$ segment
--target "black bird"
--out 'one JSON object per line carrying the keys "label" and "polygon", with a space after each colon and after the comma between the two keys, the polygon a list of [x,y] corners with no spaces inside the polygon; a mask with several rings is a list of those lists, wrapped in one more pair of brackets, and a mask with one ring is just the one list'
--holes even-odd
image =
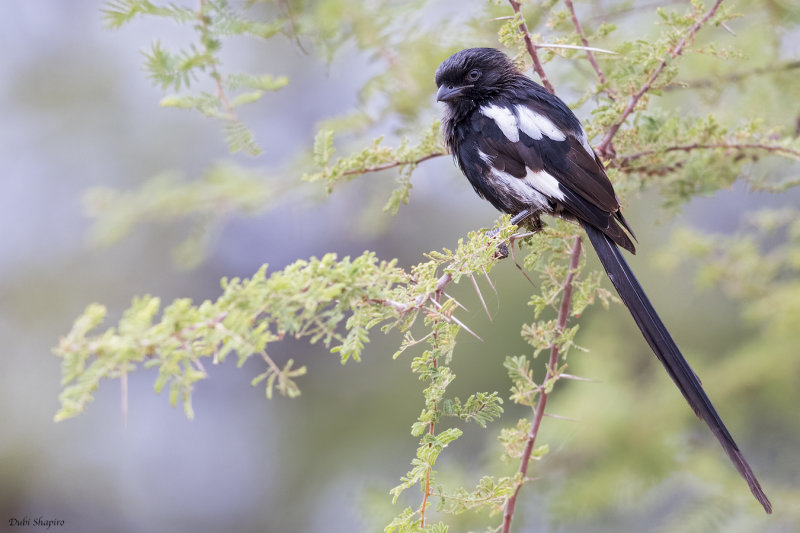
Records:
{"label": "black bird", "polygon": [[444,138],[458,165],[479,195],[501,211],[514,215],[512,222],[519,224],[527,219],[529,225],[539,226],[538,215],[547,214],[578,222],[585,230],[606,272],[648,343],[698,417],[706,422],[767,513],[772,513],[771,504],[752,471],[703,389],[700,381],[676,345],[624,258],[619,247],[634,253],[633,233],[622,214],[614,189],[580,122],[564,102],[522,74],[505,54],[492,48],[473,48],[460,51],[444,61],[436,71],[437,100],[446,103],[442,126]]}

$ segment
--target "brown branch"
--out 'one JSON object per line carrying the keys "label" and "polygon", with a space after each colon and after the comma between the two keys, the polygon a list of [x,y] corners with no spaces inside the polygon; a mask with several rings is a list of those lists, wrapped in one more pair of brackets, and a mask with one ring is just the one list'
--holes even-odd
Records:
{"label": "brown branch", "polygon": [[644,95],[651,89],[655,81],[664,69],[670,60],[682,54],[687,43],[692,40],[697,32],[715,13],[723,0],[716,0],[711,9],[699,20],[693,25],[681,39],[675,48],[668,53],[662,60],[650,77],[644,84],[631,98],[618,121],[612,125],[596,149],[599,154],[606,158],[613,157],[613,152],[610,148],[613,138]]}
{"label": "brown branch", "polygon": [[555,90],[544,71],[536,50],[536,46],[533,42],[525,20],[520,11],[520,3],[515,0],[508,0],[515,13],[520,16],[520,23],[519,28],[523,35],[527,51],[532,59],[534,71],[537,73],[541,80],[543,85],[551,94],[555,94]]}
{"label": "brown branch", "polygon": [[[565,0],[565,3],[570,13],[573,24],[580,38],[583,45],[588,48],[590,46],[580,23],[577,17],[572,0]],[[587,49],[586,51],[587,57],[589,61],[596,73],[601,84],[606,85],[607,83],[607,79],[600,68],[592,51]],[[613,93],[610,89],[606,88],[606,92],[612,101],[615,99]]]}
{"label": "brown branch", "polygon": [[[509,533],[517,498],[521,487],[525,483],[531,456],[549,396],[544,387],[554,374],[559,355],[559,344],[555,342],[551,345],[548,365],[545,377],[541,387],[540,396],[534,411],[531,428],[523,451],[519,470],[520,478],[517,483],[514,491],[507,503],[504,512],[502,527],[502,533]],[[573,282],[578,266],[581,253],[582,243],[581,237],[577,235],[571,252],[569,270],[563,285],[562,299],[557,318],[557,333],[561,333],[565,329],[570,309],[573,289]]]}
{"label": "brown branch", "polygon": [[396,160],[383,164],[361,169],[355,169],[346,171],[341,175],[350,175],[381,171],[397,167],[409,165],[416,165],[425,161],[449,154],[445,151],[433,152],[426,155],[415,160],[411,161]]}
{"label": "brown branch", "polygon": [[[428,497],[433,493],[430,487],[430,481],[431,467],[429,463],[427,468],[425,481],[424,494],[420,510],[420,527],[425,528],[425,514],[427,506]],[[429,427],[429,435],[433,436],[435,432],[435,422],[432,420]],[[433,369],[438,368],[438,363],[436,359],[433,359]],[[438,409],[434,404],[434,412]],[[434,343],[437,336],[434,333]],[[429,448],[432,447],[432,443],[429,443]],[[434,321],[434,327],[437,325]]]}
{"label": "brown branch", "polygon": [[617,157],[618,167],[624,167],[631,161],[653,154],[679,151],[686,152],[697,150],[725,149],[738,150],[760,150],[780,154],[786,157],[800,161],[800,151],[779,145],[772,145],[756,143],[711,143],[707,144],[699,143],[691,143],[691,144],[672,146],[660,149],[645,150],[637,153]]}
{"label": "brown branch", "polygon": [[786,71],[800,68],[800,60],[786,62],[729,74],[725,76],[709,79],[699,79],[682,82],[674,82],[664,87],[663,91],[672,91],[680,89],[701,89],[710,88],[722,83],[737,82],[749,77]]}
{"label": "brown branch", "polygon": [[643,174],[647,176],[664,176],[684,168],[688,160],[681,160],[683,161],[678,161],[673,164],[657,166],[655,165],[647,165],[631,166],[623,165],[616,167],[622,172],[629,174]]}

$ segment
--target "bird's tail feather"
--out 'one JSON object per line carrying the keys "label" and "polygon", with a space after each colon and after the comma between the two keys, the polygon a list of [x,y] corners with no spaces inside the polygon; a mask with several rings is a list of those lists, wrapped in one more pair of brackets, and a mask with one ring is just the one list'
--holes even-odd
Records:
{"label": "bird's tail feather", "polygon": [[582,224],[606,272],[648,343],[699,418],[705,421],[729,456],[734,465],[747,482],[752,493],[768,513],[772,512],[771,504],[747,462],[717,413],[703,389],[700,381],[683,356],[654,309],[616,244],[600,230],[588,224]]}

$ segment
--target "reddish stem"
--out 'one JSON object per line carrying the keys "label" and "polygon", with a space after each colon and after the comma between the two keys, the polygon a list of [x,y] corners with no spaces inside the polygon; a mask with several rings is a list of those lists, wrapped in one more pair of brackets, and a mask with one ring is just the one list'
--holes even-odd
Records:
{"label": "reddish stem", "polygon": [[706,22],[714,15],[723,0],[717,0],[710,10],[699,20],[693,25],[681,39],[676,47],[667,54],[646,82],[637,92],[633,94],[618,121],[612,125],[596,149],[600,155],[607,158],[613,155],[612,151],[610,147],[613,138],[627,118],[633,111],[640,100],[648,91],[652,89],[653,84],[664,69],[670,60],[682,54],[686,45]]}
{"label": "reddish stem", "polygon": [[663,153],[677,151],[689,152],[695,150],[725,149],[738,150],[761,150],[784,155],[789,158],[793,159],[800,160],[800,151],[783,146],[754,143],[723,143],[706,144],[700,143],[693,143],[685,145],[680,145],[672,146],[660,149],[642,151],[637,153],[619,157],[618,159],[623,166],[628,162],[639,158],[658,153]]}
{"label": "reddish stem", "polygon": [[[559,346],[555,341],[550,348],[550,354],[546,374],[541,386],[539,401],[535,407],[530,431],[522,455],[519,469],[520,479],[517,483],[514,492],[507,502],[503,517],[502,532],[509,533],[517,498],[521,487],[525,483],[531,456],[545,410],[549,394],[545,390],[545,385],[552,377],[558,361],[559,353]],[[576,236],[571,253],[569,270],[563,285],[563,292],[557,320],[557,332],[561,333],[567,325],[573,290],[573,282],[577,269],[580,257],[582,245],[581,236]]]}
{"label": "reddish stem", "polygon": [[[526,23],[522,17],[519,28],[523,35],[524,41],[528,52],[533,61],[533,66],[534,70],[539,76],[545,89],[552,94],[555,94],[555,90],[544,71],[536,50],[536,46],[532,40]],[[508,0],[515,14],[520,14],[520,3],[515,0]]]}
{"label": "reddish stem", "polygon": [[[581,25],[577,17],[572,0],[565,0],[565,3],[570,12],[571,18],[574,26],[580,38],[583,45],[588,48],[590,45],[584,33]],[[600,68],[592,51],[587,49],[586,51],[587,57],[589,61],[596,73],[600,82],[604,85],[607,84],[607,80],[604,74]],[[614,97],[610,90],[606,88],[606,92],[611,100],[613,101]]]}

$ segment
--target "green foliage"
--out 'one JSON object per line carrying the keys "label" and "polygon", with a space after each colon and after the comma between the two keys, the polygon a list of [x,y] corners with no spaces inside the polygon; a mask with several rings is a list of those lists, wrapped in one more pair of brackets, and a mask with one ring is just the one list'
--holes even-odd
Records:
{"label": "green foliage", "polygon": [[235,120],[227,122],[224,128],[224,136],[231,152],[235,153],[241,151],[254,156],[259,155],[262,151],[256,142],[251,131],[242,123]]}
{"label": "green foliage", "polygon": [[[264,360],[264,369],[251,382],[264,387],[266,395],[297,396],[306,367],[271,359],[266,348],[288,335],[324,345],[344,362],[361,359],[376,327],[403,335],[394,358],[411,351],[410,369],[424,385],[421,412],[410,428],[419,443],[409,471],[390,492],[395,502],[418,485],[425,503],[403,509],[386,527],[387,532],[447,531],[451,522],[421,523],[433,500],[442,519],[471,510],[496,515],[525,480],[517,469],[533,425],[528,417],[496,429],[506,468],[479,477],[473,489],[453,485],[436,462],[460,438],[466,421],[487,428],[503,416],[503,397],[497,392],[473,392],[463,401],[451,394],[458,334],[469,327],[459,317],[459,303],[444,293],[443,286],[492,271],[500,244],[508,244],[513,231],[506,216],[494,227],[499,232],[472,231],[451,250],[434,251],[407,270],[367,252],[353,259],[330,254],[295,263],[268,276],[265,266],[249,279],[223,280],[221,297],[198,305],[181,298],[162,309],[158,297],[136,298],[115,327],[97,333],[106,313],[102,305],[91,304],[54,351],[62,358],[63,390],[57,421],[82,412],[102,379],[121,378],[141,365],[158,369],[155,390],[168,389],[172,405],[180,401],[189,417],[194,384],[208,376],[203,360],[217,364],[234,353],[240,366],[254,354]],[[351,44],[381,66],[358,88],[358,106],[319,125],[313,145],[302,154],[303,181],[323,184],[329,194],[347,182],[390,171],[398,175],[383,210],[394,213],[408,201],[416,165],[446,154],[432,107],[434,68],[452,50],[497,38],[523,67],[531,64],[519,25],[526,22],[536,43],[582,45],[568,8],[552,0],[526,6],[519,16],[502,0],[459,18],[425,9],[424,2],[290,1],[273,10],[270,2],[250,1],[239,11],[224,1],[202,0],[196,10],[141,0],[116,0],[106,4],[104,19],[114,29],[142,16],[161,17],[193,28],[196,39],[181,49],[168,49],[157,40],[145,54],[145,72],[161,90],[193,92],[164,95],[161,106],[191,109],[221,121],[230,152],[261,153],[253,135],[236,114],[289,82],[286,76],[223,73],[221,51],[228,38],[245,35],[263,40],[284,33],[305,53],[307,44],[334,68],[336,51]],[[740,5],[748,21],[733,40],[724,29],[739,16],[724,5],[702,25],[709,7],[697,2],[657,9],[643,25],[623,1],[603,14],[595,4],[577,6],[589,44],[616,51],[617,55],[595,54],[606,83],[596,80],[582,50],[538,48],[539,57],[552,77],[569,58],[570,72],[554,82],[560,94],[578,94],[576,108],[591,139],[598,141],[618,125],[605,165],[623,201],[642,190],[655,190],[670,214],[697,196],[710,195],[743,180],[751,189],[781,191],[796,186],[800,144],[786,109],[800,97],[790,63],[771,67],[780,53],[776,43],[770,53],[751,57],[752,44],[773,28],[757,4]],[[787,372],[770,380],[778,390],[791,394],[800,310],[800,224],[796,209],[755,213],[744,230],[735,236],[703,235],[687,229],[679,231],[661,260],[673,268],[689,258],[698,265],[698,281],[705,286],[721,286],[741,304],[744,321],[757,332],[751,346],[723,363],[731,393],[755,388],[768,369],[751,356],[765,345]],[[529,354],[505,357],[511,402],[534,409],[566,374],[566,359],[575,343],[583,313],[597,301],[606,308],[615,301],[602,272],[588,270],[583,256],[573,272],[568,261],[579,228],[557,220],[524,242],[523,268],[535,279],[529,302],[534,320],[521,325],[521,336],[531,347]],[[184,181],[165,173],[126,193],[98,189],[87,195],[87,207],[96,221],[93,232],[100,242],[116,241],[142,221],[193,220],[195,231],[177,250],[186,266],[199,263],[210,231],[226,213],[263,211],[299,180],[226,163],[213,167],[197,181]],[[622,463],[606,457],[625,447],[614,441],[601,450],[599,445],[563,460],[559,466],[583,477],[568,486],[564,515],[579,510],[607,515],[615,510],[607,495],[593,487],[623,486],[634,458]],[[581,412],[628,413],[627,409],[654,407],[651,403],[626,399],[580,402]],[[545,465],[566,451],[539,439],[530,456]],[[642,469],[666,471],[663,448],[641,450]],[[569,278],[572,291],[566,328],[556,319]],[[554,366],[535,358],[541,351],[558,353]],[[259,20],[250,7],[261,3],[271,18]],[[591,345],[610,342],[600,337],[588,339]],[[597,16],[584,18],[583,7]],[[204,82],[211,90],[193,89]]]}
{"label": "green foliage", "polygon": [[143,52],[145,59],[145,69],[150,79],[163,90],[171,87],[175,90],[179,90],[183,87],[189,87],[191,79],[196,76],[195,70],[208,66],[213,59],[210,55],[199,51],[195,48],[173,54],[163,48],[160,42],[156,41],[153,45],[150,52]]}
{"label": "green foliage", "polygon": [[187,23],[197,18],[197,14],[193,11],[187,8],[176,6],[173,4],[162,6],[154,4],[146,0],[114,0],[106,2],[106,7],[102,10],[104,21],[109,28],[117,29],[129,22],[137,16],[146,15],[165,17],[171,18],[177,22]]}
{"label": "green foliage", "polygon": [[[569,271],[568,256],[575,239],[575,227],[562,221],[557,221],[552,228],[548,228],[536,237],[537,252],[528,254],[525,259],[525,267],[539,275],[538,292],[534,292],[529,302],[534,309],[534,315],[537,320],[548,309],[558,312],[566,278]],[[542,351],[557,346],[562,357],[566,358],[570,348],[574,346],[573,340],[578,330],[578,325],[558,331],[556,319],[546,319],[523,325],[521,336],[534,348],[534,357]],[[582,256],[571,283],[573,290],[572,304],[570,308],[570,316],[577,318],[598,298],[605,308],[616,299],[608,290],[601,286],[602,274],[596,271],[581,281],[580,273],[585,265],[585,256]],[[552,256],[565,258],[560,262],[553,261]]]}
{"label": "green foliage", "polygon": [[468,511],[488,507],[492,516],[503,511],[503,505],[514,489],[515,479],[508,477],[503,477],[497,480],[489,476],[484,476],[480,480],[474,490],[470,491],[464,488],[460,488],[450,494],[438,493],[440,499],[439,510],[448,514],[458,514]]}
{"label": "green foliage", "polygon": [[451,400],[444,400],[441,404],[440,408],[444,416],[455,416],[465,421],[474,421],[485,428],[487,424],[501,415],[503,411],[501,405],[504,402],[497,392],[490,393],[481,392],[469,396],[467,400],[462,404],[458,397]]}
{"label": "green foliage", "polygon": [[[786,128],[764,132],[762,120],[756,119],[730,127],[723,126],[713,115],[697,118],[684,118],[662,111],[638,113],[633,126],[617,135],[618,142],[636,146],[638,152],[621,160],[620,171],[631,175],[626,184],[627,188],[642,188],[651,181],[654,175],[663,175],[658,184],[666,207],[675,209],[697,195],[708,195],[731,186],[737,180],[744,179],[753,189],[779,191],[791,186],[797,181],[778,175],[770,167],[753,165],[768,154],[778,154],[786,158],[800,161],[800,139],[792,138]],[[686,144],[687,138],[695,141]]]}
{"label": "green foliage", "polygon": [[403,512],[394,519],[384,530],[385,533],[446,533],[450,529],[443,523],[432,524],[423,528],[419,526],[418,513],[413,511],[411,508],[406,508]]}
{"label": "green foliage", "polygon": [[706,288],[720,285],[732,297],[750,302],[748,317],[760,323],[784,327],[793,322],[800,310],[795,303],[794,297],[798,295],[796,278],[800,270],[800,211],[788,207],[776,210],[772,209],[755,211],[748,214],[742,230],[732,235],[707,235],[685,228],[676,231],[670,244],[659,256],[663,265],[672,268],[676,268],[681,260],[690,259],[698,262],[696,280],[700,286]]}
{"label": "green foliage", "polygon": [[[275,91],[281,89],[289,83],[288,76],[280,76],[276,77],[268,74],[260,75],[254,75],[238,73],[236,74],[229,74],[226,79],[225,86],[232,90],[245,89],[254,89],[260,91]],[[258,93],[259,99],[262,93]]]}
{"label": "green foliage", "polygon": [[[195,94],[171,94],[164,96],[160,102],[162,106],[196,110],[207,116],[222,120],[225,139],[231,153],[242,152],[256,157],[262,152],[249,129],[235,114],[234,109],[260,100],[265,91],[275,91],[288,84],[287,76],[258,75],[235,73],[222,76],[218,67],[222,62],[220,54],[225,39],[240,36],[247,36],[268,40],[282,31],[287,23],[281,16],[267,22],[255,20],[231,7],[226,0],[200,0],[197,10],[170,4],[164,6],[155,4],[147,0],[114,0],[107,2],[103,14],[106,25],[117,30],[138,16],[149,16],[172,20],[177,24],[192,25],[198,42],[190,43],[186,48],[173,51],[168,50],[157,39],[148,51],[144,51],[145,70],[154,84],[164,90],[171,89],[177,91],[188,89],[203,76],[217,87],[215,94],[203,91]],[[256,89],[236,94],[231,94],[245,89]]]}
{"label": "green foliage", "polygon": [[525,356],[508,356],[503,363],[513,384],[511,390],[511,400],[517,403],[533,407],[535,404],[535,398],[539,391],[538,385],[533,379],[533,373],[530,367],[530,360]]}
{"label": "green foliage", "polygon": [[319,131],[314,141],[313,155],[315,163],[323,170],[310,174],[306,174],[303,179],[312,182],[324,182],[330,194],[334,187],[369,172],[373,172],[395,168],[399,168],[400,173],[397,182],[397,186],[383,209],[396,214],[401,204],[407,204],[411,184],[410,177],[419,162],[447,153],[439,136],[440,123],[435,119],[417,144],[411,146],[405,137],[395,150],[381,145],[382,137],[375,139],[372,145],[352,155],[338,159],[331,165],[330,160],[335,152],[333,131],[325,129]]}
{"label": "green foliage", "polygon": [[195,228],[184,242],[175,249],[174,258],[177,264],[186,268],[195,266],[204,259],[208,240],[222,215],[230,213],[254,213],[262,211],[270,206],[277,193],[265,178],[263,172],[247,168],[227,162],[219,162],[208,169],[200,179],[188,183],[174,173],[165,173],[151,178],[136,192],[120,192],[105,188],[90,189],[84,199],[86,209],[95,221],[92,228],[92,237],[95,242],[106,245],[116,242],[130,233],[136,225],[145,221],[165,224],[191,217]]}
{"label": "green foliage", "polygon": [[[236,352],[239,367],[252,355],[261,355],[268,368],[253,380],[254,385],[266,380],[266,395],[271,398],[274,387],[281,395],[296,396],[300,391],[293,379],[305,374],[305,367],[294,369],[291,359],[281,368],[267,355],[266,346],[289,335],[323,343],[345,363],[350,359],[360,360],[370,330],[379,325],[386,331],[396,327],[408,333],[419,313],[424,311],[426,323],[433,324],[435,348],[412,361],[412,368],[433,384],[426,394],[426,422],[439,416],[435,409],[452,377],[447,367],[429,369],[429,362],[442,356],[449,362],[459,328],[450,300],[443,305],[435,297],[439,269],[457,283],[464,276],[494,264],[493,250],[510,235],[513,227],[505,225],[493,237],[484,232],[471,232],[469,242],[460,241],[456,251],[445,250],[408,274],[391,262],[380,261],[369,251],[356,258],[337,259],[335,254],[299,261],[267,277],[265,265],[251,279],[222,280],[223,294],[214,302],[206,301],[196,306],[188,299],[178,299],[165,308],[157,321],[160,299],[148,296],[136,299],[115,328],[92,335],[105,317],[105,309],[97,304],[89,307],[54,351],[64,359],[62,406],[56,419],[74,416],[84,409],[101,379],[117,377],[134,368],[135,363],[159,367],[156,392],[168,385],[173,406],[181,395],[187,414],[191,417],[191,394],[194,383],[207,376],[200,359],[209,357],[215,365]],[[454,400],[451,414],[483,423],[498,415],[500,399],[494,394],[478,394],[463,405]]]}

